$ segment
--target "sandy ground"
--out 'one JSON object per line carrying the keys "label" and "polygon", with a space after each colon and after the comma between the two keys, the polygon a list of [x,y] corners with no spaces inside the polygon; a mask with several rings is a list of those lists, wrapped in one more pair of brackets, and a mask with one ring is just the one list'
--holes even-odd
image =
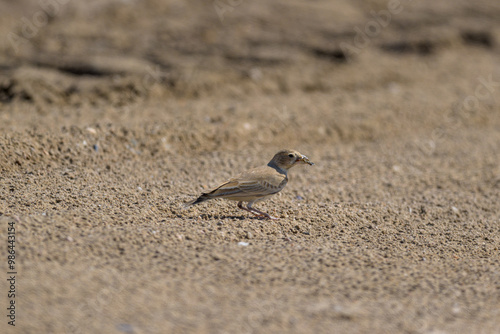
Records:
{"label": "sandy ground", "polygon": [[[89,1],[51,1],[0,1],[0,112],[0,241],[6,244],[8,223],[16,225],[16,327],[9,326],[4,314],[0,328],[5,333],[83,333],[500,333],[500,6],[497,0],[465,1],[243,1]],[[265,164],[280,148],[296,148],[317,164],[293,168],[286,190],[257,207],[281,218],[277,221],[259,220],[236,208],[234,203],[218,200],[184,210],[181,204],[242,170]],[[3,246],[2,310],[8,307],[5,245]]]}

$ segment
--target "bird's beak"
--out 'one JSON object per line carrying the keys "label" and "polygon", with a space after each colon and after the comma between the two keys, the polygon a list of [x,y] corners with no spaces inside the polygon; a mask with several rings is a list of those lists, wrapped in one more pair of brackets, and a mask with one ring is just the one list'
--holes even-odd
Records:
{"label": "bird's beak", "polygon": [[306,164],[313,165],[315,164],[309,160],[306,156],[302,155],[299,159],[296,160],[299,161],[300,161]]}

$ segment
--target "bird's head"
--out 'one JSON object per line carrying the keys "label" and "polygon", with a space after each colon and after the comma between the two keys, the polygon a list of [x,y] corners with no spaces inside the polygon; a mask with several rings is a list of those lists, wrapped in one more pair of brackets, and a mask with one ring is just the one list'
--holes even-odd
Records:
{"label": "bird's head", "polygon": [[282,150],[275,154],[275,155],[268,165],[284,170],[287,170],[296,165],[300,163],[305,164],[314,165],[314,163],[309,160],[305,155],[303,155],[297,151],[293,150]]}

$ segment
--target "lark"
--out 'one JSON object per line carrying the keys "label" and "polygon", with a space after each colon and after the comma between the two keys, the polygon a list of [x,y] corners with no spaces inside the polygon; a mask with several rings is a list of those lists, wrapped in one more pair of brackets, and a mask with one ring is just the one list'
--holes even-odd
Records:
{"label": "lark", "polygon": [[238,208],[245,210],[261,218],[274,219],[278,219],[268,214],[253,207],[254,204],[280,192],[286,185],[288,181],[288,170],[298,164],[302,164],[315,165],[306,156],[294,150],[282,150],[275,154],[271,161],[267,165],[248,170],[234,177],[214,188],[201,194],[198,198],[184,205],[187,207],[210,200],[219,198],[236,201]]}

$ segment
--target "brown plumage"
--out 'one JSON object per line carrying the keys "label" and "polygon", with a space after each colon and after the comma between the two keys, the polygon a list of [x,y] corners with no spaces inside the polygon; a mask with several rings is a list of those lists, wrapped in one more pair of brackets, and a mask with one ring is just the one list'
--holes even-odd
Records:
{"label": "brown plumage", "polygon": [[[272,160],[265,166],[255,168],[242,173],[207,192],[203,193],[196,199],[186,204],[188,206],[198,204],[211,199],[222,198],[230,200],[238,201],[238,207],[255,215],[271,219],[276,219],[268,214],[252,207],[253,204],[281,191],[288,182],[287,174],[289,169],[299,163],[313,165],[313,163],[305,156],[294,150],[282,150],[275,154]],[[247,206],[243,206],[243,202],[248,202]]]}

